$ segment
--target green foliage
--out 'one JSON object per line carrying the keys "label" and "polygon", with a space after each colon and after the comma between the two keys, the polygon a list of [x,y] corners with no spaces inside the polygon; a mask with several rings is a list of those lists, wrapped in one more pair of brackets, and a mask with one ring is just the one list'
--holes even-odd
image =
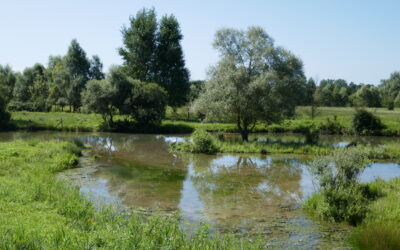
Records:
{"label": "green foliage", "polygon": [[4,66],[0,65],[0,95],[4,98],[7,103],[11,100],[13,95],[13,91],[16,81],[16,75],[13,71],[9,65]]}
{"label": "green foliage", "polygon": [[9,110],[16,110],[39,111],[49,111],[49,106],[46,101],[48,96],[49,87],[47,81],[46,70],[44,66],[40,64],[36,64],[30,68],[26,68],[22,74],[18,75],[13,92],[13,97],[9,105]]}
{"label": "green foliage", "polygon": [[378,88],[372,85],[363,85],[359,90],[350,97],[351,101],[354,106],[367,107],[380,107],[382,102],[380,92]]}
{"label": "green foliage", "polygon": [[195,110],[206,115],[207,120],[216,119],[237,123],[237,128],[241,134],[243,140],[248,140],[248,136],[258,121],[271,122],[278,121],[285,117],[294,115],[295,105],[299,103],[304,96],[301,91],[305,85],[305,80],[302,62],[290,52],[274,46],[273,41],[261,27],[250,27],[246,31],[231,29],[222,29],[216,32],[214,47],[221,53],[221,59],[216,66],[209,71],[209,80],[205,85],[204,90],[194,105]]}
{"label": "green foliage", "polygon": [[369,207],[370,210],[362,225],[357,228],[351,236],[350,241],[355,249],[399,249],[400,243],[400,231],[398,225],[400,221],[400,198],[398,194],[400,190],[400,179],[397,178],[389,181],[378,180],[372,183],[368,184],[369,188],[375,190],[379,195],[378,199],[374,200]]}
{"label": "green foliage", "polygon": [[130,18],[130,27],[123,27],[122,32],[124,47],[119,49],[119,53],[122,57],[124,61],[124,65],[132,78],[145,82],[150,82],[155,80],[155,59],[156,43],[157,23],[156,14],[154,9],[142,9],[134,16]]}
{"label": "green foliage", "polygon": [[81,105],[81,93],[90,77],[90,63],[86,55],[86,53],[75,38],[71,43],[67,53],[64,59],[65,67],[69,79],[67,81],[66,92],[69,103],[76,111]]}
{"label": "green foliage", "polygon": [[178,21],[173,15],[162,17],[158,24],[156,14],[154,9],[143,9],[131,18],[129,27],[124,27],[122,31],[124,47],[119,50],[120,55],[123,57],[126,70],[131,78],[146,82],[154,82],[158,84],[166,90],[168,94],[168,103],[170,106],[177,107],[187,102],[186,98],[189,91],[189,72],[185,65],[182,48],[180,43],[183,37],[181,33]]}
{"label": "green foliage", "polygon": [[400,91],[400,72],[394,72],[390,75],[389,79],[383,80],[379,87],[381,91],[383,99],[383,106],[387,107],[389,110],[393,110],[395,103],[394,103],[397,96],[399,95]]}
{"label": "green foliage", "polygon": [[187,100],[186,98],[190,90],[189,79],[189,71],[185,66],[185,62],[183,52],[181,45],[182,36],[179,24],[175,16],[172,15],[168,16],[163,16],[160,21],[159,28],[159,32],[157,36],[156,62],[157,72],[156,82],[168,92],[168,103],[170,106],[177,107],[185,104]]}
{"label": "green foliage", "polygon": [[93,80],[101,80],[105,78],[105,76],[103,72],[103,65],[99,57],[100,56],[94,55],[89,61],[90,66],[89,71],[89,78]]}
{"label": "green foliage", "polygon": [[319,105],[324,106],[332,106],[337,107],[346,106],[350,105],[350,96],[357,91],[360,86],[353,83],[348,84],[345,80],[341,79],[335,80],[329,79],[321,80],[319,85],[316,89],[315,96],[315,100]]}
{"label": "green foliage", "polygon": [[355,132],[356,133],[362,135],[373,135],[380,134],[381,130],[385,127],[384,126],[379,118],[370,112],[366,111],[367,110],[359,109],[361,110],[357,110],[354,116],[352,123],[352,127]]}
{"label": "green foliage", "polygon": [[219,148],[217,146],[217,141],[215,137],[204,130],[202,129],[196,129],[192,134],[190,138],[190,140],[185,140],[185,142],[174,144],[172,145],[172,149],[175,150],[187,152],[197,153],[214,154],[218,152],[219,152]]}
{"label": "green foliage", "polygon": [[317,144],[319,140],[319,137],[320,133],[319,129],[314,126],[308,126],[310,127],[306,127],[302,132],[304,134],[305,138],[305,143],[310,144]]}
{"label": "green foliage", "polygon": [[365,189],[359,184],[359,177],[368,164],[366,152],[358,148],[348,148],[344,149],[337,149],[329,155],[321,157],[313,162],[309,167],[318,180],[320,188],[320,194],[317,194],[306,203],[306,209],[325,220],[340,222],[344,221],[354,225],[359,224],[367,214],[369,201],[368,197],[365,193]]}
{"label": "green foliage", "polygon": [[102,115],[103,120],[109,124],[113,122],[113,118],[115,113],[115,108],[113,105],[114,92],[110,83],[108,80],[90,80],[87,85],[85,89],[82,94],[82,102],[85,110],[90,111],[88,112],[98,113]]}
{"label": "green foliage", "polygon": [[192,152],[196,153],[200,153],[213,154],[217,152],[218,152],[218,148],[216,146],[215,139],[212,135],[205,131],[201,129],[196,129],[192,135],[191,137],[192,141]]}
{"label": "green foliage", "polygon": [[57,172],[70,168],[75,167],[78,161],[77,146],[70,142],[63,142],[49,141],[45,142],[33,141],[15,141],[6,143],[0,143],[0,159],[2,163],[0,167],[0,210],[2,214],[0,218],[0,249],[149,249],[198,249],[202,248],[211,249],[261,249],[262,245],[258,242],[252,243],[243,239],[236,239],[231,235],[222,235],[210,232],[206,225],[200,227],[189,235],[185,233],[181,226],[179,216],[152,215],[146,217],[134,213],[122,212],[111,207],[105,207],[95,208],[93,204],[80,193],[79,189],[59,180],[56,176]]}
{"label": "green foliage", "polygon": [[132,89],[132,96],[130,100],[130,114],[135,120],[138,124],[143,125],[159,125],[165,116],[165,111],[167,103],[167,92],[161,87],[154,83],[144,83],[137,81],[134,85]]}
{"label": "green foliage", "polygon": [[320,130],[325,134],[343,134],[344,132],[344,126],[337,120],[337,116],[335,115],[332,120],[328,117],[324,123],[320,124]]}
{"label": "green foliage", "polygon": [[0,93],[0,131],[3,130],[7,129],[9,127],[9,123],[11,115],[6,111],[6,107],[7,103],[6,104],[6,100]]}

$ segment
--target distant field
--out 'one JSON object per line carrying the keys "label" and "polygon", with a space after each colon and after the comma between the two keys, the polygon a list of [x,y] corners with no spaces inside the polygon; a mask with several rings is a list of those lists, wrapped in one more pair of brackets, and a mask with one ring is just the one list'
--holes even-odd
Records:
{"label": "distant field", "polygon": [[[318,107],[317,110],[317,115],[314,119],[318,121],[325,120],[328,118],[332,119],[336,115],[338,120],[347,124],[348,123],[350,124],[352,117],[355,112],[355,108],[351,107]],[[381,118],[384,123],[390,122],[394,122],[399,123],[400,121],[400,109],[393,110],[391,111],[385,108],[367,108],[367,110],[375,114]],[[306,120],[310,119],[310,107],[304,106],[300,106],[296,108],[296,119],[302,120]]]}
{"label": "distant field", "polygon": [[[76,131],[107,131],[107,128],[103,127],[101,116],[96,114],[86,114],[63,112],[52,112],[48,113],[40,112],[12,112],[12,119],[17,129],[30,130],[53,130]],[[326,124],[328,119],[332,121],[336,118],[337,122],[342,128],[338,131],[324,131],[328,133],[351,133],[351,120],[356,109],[349,107],[321,107],[317,109],[317,115],[313,121],[310,117],[310,107],[301,106],[296,108],[296,115],[294,119],[286,120],[279,124],[274,124],[268,125],[261,123],[257,124],[254,132],[301,132],[303,128],[313,124],[317,126],[322,127]],[[187,107],[181,107],[174,112],[171,108],[167,108],[167,119],[163,121],[162,125],[151,130],[145,130],[138,128],[132,128],[129,132],[173,133],[190,133],[194,129],[200,127],[210,131],[214,131],[237,132],[235,124],[224,122],[201,123],[194,113],[188,111]],[[383,130],[382,134],[390,136],[396,135],[400,135],[400,110],[389,111],[383,108],[371,108],[367,109],[380,117],[387,128]],[[122,120],[122,117],[116,116],[115,120]]]}

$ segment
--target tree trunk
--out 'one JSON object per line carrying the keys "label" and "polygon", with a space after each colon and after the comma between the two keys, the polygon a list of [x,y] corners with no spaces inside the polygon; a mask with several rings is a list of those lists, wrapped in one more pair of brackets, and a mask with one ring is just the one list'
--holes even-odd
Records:
{"label": "tree trunk", "polygon": [[248,137],[249,133],[247,129],[242,129],[240,132],[242,139],[242,140],[247,142],[248,141]]}

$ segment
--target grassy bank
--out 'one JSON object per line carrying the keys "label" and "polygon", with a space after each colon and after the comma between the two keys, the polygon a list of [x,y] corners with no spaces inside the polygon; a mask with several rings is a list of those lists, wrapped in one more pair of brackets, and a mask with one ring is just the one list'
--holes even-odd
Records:
{"label": "grassy bank", "polygon": [[[172,151],[213,154],[218,153],[244,153],[267,154],[297,154],[317,156],[327,155],[336,149],[334,146],[325,144],[309,144],[299,141],[282,141],[278,140],[252,141],[243,141],[240,139],[226,139],[223,134],[211,134],[202,129],[195,131],[191,136],[184,141],[172,144],[170,147]],[[369,159],[380,160],[387,160],[400,161],[400,143],[389,142],[384,145],[376,146],[362,145],[356,146],[367,155]]]}
{"label": "grassy bank", "polygon": [[351,240],[353,246],[359,249],[400,249],[400,229],[398,226],[400,222],[400,178],[389,181],[377,181],[368,185],[379,193],[380,197],[371,203],[366,217],[361,225],[357,227],[354,234],[352,235]]}
{"label": "grassy bank", "polygon": [[400,220],[400,178],[387,181],[379,179],[371,183],[360,183],[360,176],[372,161],[368,160],[371,148],[353,148],[349,149],[339,149],[326,156],[319,157],[309,164],[309,170],[313,175],[319,186],[318,192],[310,196],[305,202],[303,208],[312,216],[319,219],[334,223],[345,223],[354,226],[354,232],[350,235],[349,239],[353,246],[358,249],[400,249],[400,230],[398,227]]}
{"label": "grassy bank", "polygon": [[[192,115],[187,116],[187,108],[184,107],[177,110],[176,114],[170,109],[167,110],[167,116],[160,126],[143,128],[125,123],[123,117],[117,116],[115,118],[116,124],[114,128],[109,128],[103,124],[102,120],[100,115],[62,112],[51,112],[47,113],[39,112],[12,112],[12,122],[15,129],[26,130],[45,130],[68,131],[99,131],[122,132],[155,133],[191,133],[197,128],[201,128],[211,132],[221,131],[224,132],[238,132],[235,124],[231,123],[218,122],[206,123],[199,122],[198,118]],[[261,123],[256,125],[253,132],[295,133],[301,132],[307,127],[313,125],[321,130],[321,132],[327,134],[352,134],[351,119],[355,112],[354,108],[330,107],[322,107],[318,108],[317,116],[312,121],[309,114],[310,107],[297,107],[295,119],[286,120],[279,124],[274,124],[268,125]],[[382,121],[386,128],[382,130],[381,135],[394,136],[400,136],[400,110],[391,111],[381,108],[379,109],[367,109],[382,119]]]}
{"label": "grassy bank", "polygon": [[130,249],[230,249],[259,248],[258,244],[251,244],[244,240],[235,239],[230,235],[223,236],[216,234],[210,234],[204,227],[188,235],[183,232],[177,218],[160,216],[143,217],[137,215],[117,212],[110,208],[95,209],[93,205],[84,197],[80,193],[78,189],[58,180],[55,176],[57,172],[74,167],[78,164],[78,155],[81,148],[70,142],[60,142],[14,141],[0,144],[0,249]]}

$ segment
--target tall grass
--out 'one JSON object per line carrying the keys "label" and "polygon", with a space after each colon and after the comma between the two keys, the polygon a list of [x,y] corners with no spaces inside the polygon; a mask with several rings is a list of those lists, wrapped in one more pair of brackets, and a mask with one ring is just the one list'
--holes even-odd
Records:
{"label": "tall grass", "polygon": [[0,249],[259,249],[263,246],[258,243],[252,243],[244,239],[237,239],[232,235],[222,235],[212,232],[205,226],[200,226],[198,230],[189,233],[185,233],[179,222],[179,217],[171,216],[155,215],[148,217],[127,212],[121,212],[109,207],[95,208],[91,202],[79,193],[79,189],[57,179],[55,174],[60,171],[77,166],[80,149],[71,142],[64,142],[14,141],[0,144]]}
{"label": "tall grass", "polygon": [[380,193],[380,197],[370,204],[369,210],[370,210],[362,225],[356,229],[350,240],[354,247],[358,249],[400,249],[400,229],[398,226],[400,222],[400,179],[399,178],[388,181],[379,180],[369,184],[370,188],[375,190]]}

